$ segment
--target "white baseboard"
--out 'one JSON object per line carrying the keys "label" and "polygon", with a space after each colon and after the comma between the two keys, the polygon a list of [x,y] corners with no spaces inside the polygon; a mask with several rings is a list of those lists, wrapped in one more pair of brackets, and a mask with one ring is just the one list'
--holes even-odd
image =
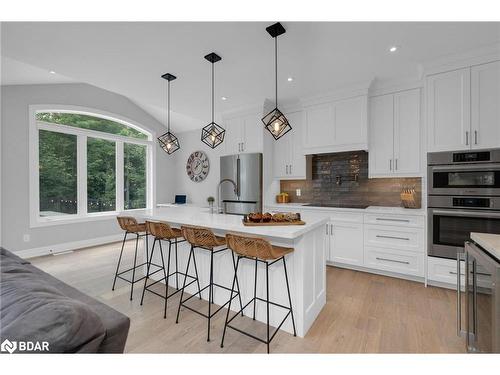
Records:
{"label": "white baseboard", "polygon": [[122,234],[118,234],[116,235],[94,238],[86,240],[76,241],[53,245],[35,248],[28,249],[15,252],[16,255],[20,257],[25,259],[40,256],[52,254],[73,250],[110,243],[120,241],[124,238]]}

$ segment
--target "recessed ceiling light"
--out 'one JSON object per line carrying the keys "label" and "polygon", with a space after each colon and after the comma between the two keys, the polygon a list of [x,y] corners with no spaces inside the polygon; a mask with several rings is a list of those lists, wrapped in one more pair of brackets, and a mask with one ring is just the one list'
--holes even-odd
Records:
{"label": "recessed ceiling light", "polygon": [[389,51],[392,52],[396,52],[398,48],[397,46],[393,46],[389,48]]}
{"label": "recessed ceiling light", "polygon": [[226,101],[227,99],[227,97],[223,96],[222,95],[221,100]]}
{"label": "recessed ceiling light", "polygon": [[293,81],[293,77],[288,77],[287,80],[288,82],[292,82]]}
{"label": "recessed ceiling light", "polygon": [[52,74],[56,74],[56,72],[54,70],[50,70],[49,73]]}

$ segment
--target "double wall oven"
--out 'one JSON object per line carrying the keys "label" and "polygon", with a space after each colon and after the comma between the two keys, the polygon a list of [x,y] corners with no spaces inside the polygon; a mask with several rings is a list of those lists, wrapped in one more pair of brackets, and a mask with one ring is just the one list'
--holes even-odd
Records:
{"label": "double wall oven", "polygon": [[500,149],[459,152],[428,153],[428,255],[456,260],[457,252],[463,252],[465,241],[470,240],[470,232],[479,232],[500,234]]}

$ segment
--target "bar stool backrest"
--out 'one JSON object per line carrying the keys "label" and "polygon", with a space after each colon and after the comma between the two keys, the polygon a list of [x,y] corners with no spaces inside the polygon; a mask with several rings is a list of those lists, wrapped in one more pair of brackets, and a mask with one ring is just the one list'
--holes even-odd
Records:
{"label": "bar stool backrest", "polygon": [[127,231],[134,232],[138,225],[137,221],[134,217],[126,216],[117,216],[117,220],[122,230]]}
{"label": "bar stool backrest", "polygon": [[146,221],[146,228],[149,234],[150,234],[157,238],[167,239],[171,239],[177,237],[172,229],[170,225],[164,222],[158,222]]}
{"label": "bar stool backrest", "polygon": [[210,229],[202,227],[190,226],[182,226],[181,229],[184,238],[192,245],[211,249],[220,245],[220,243],[217,239],[215,235]]}
{"label": "bar stool backrest", "polygon": [[226,236],[227,244],[230,249],[236,253],[240,255],[253,258],[257,258],[266,260],[277,259],[282,255],[275,254],[273,246],[266,240],[262,238],[242,236],[230,233],[227,233]]}

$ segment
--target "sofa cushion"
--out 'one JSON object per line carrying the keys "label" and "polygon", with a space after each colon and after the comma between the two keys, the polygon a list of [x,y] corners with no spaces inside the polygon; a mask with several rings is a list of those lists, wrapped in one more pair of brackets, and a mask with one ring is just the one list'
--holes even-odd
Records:
{"label": "sofa cushion", "polygon": [[3,255],[0,255],[1,275],[1,285],[0,289],[1,309],[0,313],[1,327],[1,341],[8,339],[12,341],[45,341],[49,343],[49,349],[50,353],[73,352],[96,352],[105,335],[105,329],[98,315],[85,304],[77,300],[69,298],[52,286],[35,271]]}

